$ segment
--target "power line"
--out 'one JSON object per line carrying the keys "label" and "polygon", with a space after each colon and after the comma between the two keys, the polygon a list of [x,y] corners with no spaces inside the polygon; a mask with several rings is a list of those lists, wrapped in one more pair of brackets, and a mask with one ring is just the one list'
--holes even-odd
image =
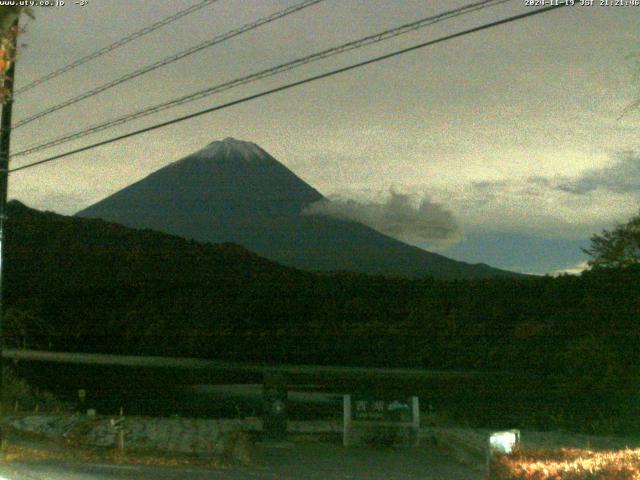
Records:
{"label": "power line", "polygon": [[567,6],[566,2],[556,5],[549,6],[489,23],[422,43],[337,69],[290,83],[236,100],[164,122],[115,137],[34,162],[9,170],[10,173],[30,168],[66,157],[108,144],[191,119],[200,116],[263,97],[345,72],[430,46],[470,34],[544,13]]}
{"label": "power line", "polygon": [[29,154],[46,149],[138,119],[218,93],[300,67],[304,65],[376,43],[423,28],[438,22],[504,3],[511,0],[484,0],[467,5],[390,29],[383,32],[372,35],[334,47],[242,77],[220,84],[132,113],[98,124],[91,126],[79,131],[54,138],[43,143],[31,146],[14,154],[12,158]]}
{"label": "power line", "polygon": [[217,36],[212,39],[137,70],[129,73],[119,78],[102,85],[30,116],[16,123],[13,127],[15,129],[23,126],[33,121],[55,112],[98,94],[133,79],[167,65],[205,49],[247,32],[321,2],[325,0],[306,0],[301,3],[285,9],[251,23]]}
{"label": "power line", "polygon": [[132,41],[156,30],[209,5],[219,0],[204,0],[199,3],[178,12],[166,18],[133,33],[115,42],[81,58],[32,82],[21,88],[16,90],[14,96],[25,92],[41,84],[46,82],[98,57],[110,52]]}

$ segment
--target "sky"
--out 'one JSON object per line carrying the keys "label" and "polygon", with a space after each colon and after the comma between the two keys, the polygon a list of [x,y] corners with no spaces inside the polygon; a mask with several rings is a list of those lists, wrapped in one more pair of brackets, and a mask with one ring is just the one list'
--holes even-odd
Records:
{"label": "sky", "polygon": [[[541,274],[581,270],[587,257],[580,250],[593,234],[626,221],[639,210],[640,192],[639,110],[620,117],[627,106],[640,97],[640,80],[633,53],[640,53],[640,6],[607,7],[574,5],[466,36],[56,161],[10,175],[10,195],[32,207],[70,215],[216,140],[231,137],[256,143],[331,200],[335,208],[415,245],[458,259],[517,271]],[[470,3],[456,0],[328,0],[203,51],[14,130],[12,153],[90,125],[352,40]],[[289,0],[221,0],[15,98],[14,122],[154,62],[301,1]],[[197,0],[89,0],[83,7],[70,0],[63,7],[35,8],[35,20],[27,21],[18,54],[16,88],[193,4]],[[514,0],[213,96],[29,156],[12,158],[13,167],[286,83],[532,9],[522,0]],[[404,229],[384,223],[396,215],[420,227]],[[448,224],[451,235],[437,234],[439,222]]]}

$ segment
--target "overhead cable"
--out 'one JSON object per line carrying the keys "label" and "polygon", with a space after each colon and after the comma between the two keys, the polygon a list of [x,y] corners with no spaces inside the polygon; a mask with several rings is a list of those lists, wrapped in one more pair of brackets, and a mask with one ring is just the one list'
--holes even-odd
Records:
{"label": "overhead cable", "polygon": [[50,80],[70,71],[90,61],[114,50],[134,40],[152,32],[198,10],[218,1],[219,0],[204,0],[192,6],[182,10],[153,24],[143,28],[113,43],[76,60],[35,80],[23,87],[15,91],[14,97]]}
{"label": "overhead cable", "polygon": [[40,144],[30,146],[12,155],[12,159],[46,149],[142,118],[175,107],[207,97],[218,93],[301,67],[307,64],[393,38],[431,25],[435,23],[504,3],[511,0],[483,0],[475,3],[470,4],[432,16],[428,17],[353,41],[349,42],[318,52],[242,77],[216,85],[128,114],[101,123],[86,127],[81,130],[54,138]]}
{"label": "overhead cable", "polygon": [[251,23],[217,36],[200,44],[134,71],[100,86],[80,94],[53,106],[43,110],[19,121],[13,126],[14,129],[19,128],[36,120],[53,113],[110,89],[116,86],[148,73],[205,49],[257,28],[261,26],[299,11],[321,2],[325,0],[306,0],[301,3],[285,9]]}
{"label": "overhead cable", "polygon": [[9,170],[9,172],[16,172],[61,159],[69,156],[132,137],[207,114],[270,95],[322,79],[327,78],[368,65],[457,38],[551,11],[567,6],[566,2],[545,7],[485,24],[399,50],[347,66],[287,84],[206,109],[118,136],[30,163]]}

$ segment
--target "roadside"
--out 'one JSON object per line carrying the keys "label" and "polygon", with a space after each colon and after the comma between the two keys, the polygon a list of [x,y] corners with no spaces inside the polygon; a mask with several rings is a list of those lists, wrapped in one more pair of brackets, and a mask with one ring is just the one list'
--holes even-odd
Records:
{"label": "roadside", "polygon": [[[454,478],[463,480],[482,479],[486,470],[486,452],[489,430],[435,425],[425,416],[419,448],[344,448],[341,444],[341,421],[335,420],[301,421],[289,422],[289,442],[282,445],[256,443],[263,424],[259,418],[234,419],[204,419],[128,417],[123,422],[126,437],[125,450],[118,449],[117,434],[108,417],[89,417],[85,415],[53,414],[15,416],[7,419],[7,444],[2,455],[2,469],[20,470],[18,478],[50,479],[153,478],[172,480],[180,478],[207,479],[361,479],[400,480]],[[569,448],[617,450],[640,447],[640,439],[583,435],[564,432],[539,432],[521,431],[522,445],[528,448]],[[12,479],[10,470],[0,474]]]}
{"label": "roadside", "polygon": [[[334,421],[290,422],[290,442],[281,445],[262,444],[251,440],[260,427],[254,419],[229,421],[215,420],[222,430],[231,425],[246,431],[229,432],[218,439],[225,446],[219,455],[216,451],[191,453],[161,450],[126,449],[123,453],[114,447],[114,433],[102,428],[108,419],[69,415],[30,415],[9,420],[12,426],[7,429],[8,443],[2,457],[0,475],[28,480],[149,478],[170,480],[177,479],[301,479],[321,479],[424,480],[450,478],[465,480],[478,480],[482,478],[481,473],[452,459],[434,446],[427,437],[418,448],[344,448],[341,444],[340,425]],[[165,435],[168,423],[173,423],[172,432],[180,437],[181,445],[201,445],[185,434],[198,432],[196,420],[128,418],[129,424],[148,422],[146,433],[157,440]],[[246,442],[233,445],[229,441],[235,435],[244,435]],[[86,439],[103,444],[108,446],[86,445]],[[19,429],[15,426],[28,426],[31,430]]]}
{"label": "roadside", "polygon": [[[176,480],[180,479],[197,480],[246,480],[298,480],[302,478],[312,480],[440,480],[445,479],[468,480],[481,480],[483,475],[453,461],[429,444],[418,448],[398,449],[345,448],[336,443],[314,442],[294,442],[287,448],[263,448],[254,465],[204,468],[196,465],[159,466],[155,465],[119,465],[62,460],[23,460],[1,465],[0,473],[10,479],[17,478],[28,480],[98,480],[141,479]],[[17,473],[16,478],[10,475]]]}

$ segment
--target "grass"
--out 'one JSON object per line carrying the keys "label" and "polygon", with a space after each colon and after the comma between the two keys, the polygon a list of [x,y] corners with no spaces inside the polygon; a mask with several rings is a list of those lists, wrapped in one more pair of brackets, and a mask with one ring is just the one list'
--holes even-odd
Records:
{"label": "grass", "polygon": [[133,465],[186,466],[196,466],[208,468],[222,468],[240,464],[245,465],[251,465],[254,461],[256,454],[253,441],[247,434],[239,432],[231,432],[225,435],[222,454],[206,456],[184,454],[155,449],[128,448],[123,451],[116,448],[92,447],[83,444],[77,436],[65,439],[52,439],[37,433],[27,432],[5,425],[3,429],[7,439],[5,446],[0,452],[0,462],[25,461],[37,461],[60,460],[91,463],[107,463]]}
{"label": "grass", "polygon": [[390,448],[402,443],[405,440],[399,428],[389,427],[381,428],[383,427],[369,426],[362,434],[362,438],[361,440],[364,445],[374,448]]}
{"label": "grass", "polygon": [[[251,465],[256,458],[255,446],[250,436],[241,432],[228,432],[218,441],[211,441],[211,451],[209,455],[185,454],[155,449],[127,448],[123,451],[116,448],[93,447],[86,445],[86,437],[103,419],[97,418],[88,418],[76,425],[66,436],[55,441],[41,434],[19,430],[7,424],[2,426],[5,437],[0,454],[0,461],[7,462],[25,460],[37,461],[52,460],[60,460],[96,463],[137,464],[168,466],[188,465],[215,468],[236,465]],[[42,412],[65,415],[66,406],[49,393],[32,389],[28,383],[16,376],[12,369],[4,368],[4,401],[0,405],[2,415],[16,415],[18,411],[14,406],[19,405],[33,411],[34,406],[42,406]]]}
{"label": "grass", "polygon": [[228,432],[223,439],[223,447],[222,458],[224,462],[246,465],[253,465],[256,454],[255,449],[255,445],[250,435],[244,432]]}
{"label": "grass", "polygon": [[599,451],[571,448],[547,449],[529,449],[520,447],[510,455],[500,455],[494,458],[488,480],[640,480],[640,449],[632,449]]}
{"label": "grass", "polygon": [[64,450],[59,448],[54,450],[44,447],[30,447],[9,444],[0,453],[0,462],[27,461],[41,461],[60,460],[90,463],[106,463],[134,465],[181,466],[185,465],[215,468],[220,468],[232,465],[222,459],[193,457],[186,455],[174,455],[156,451],[144,450],[132,450],[120,451],[116,449],[83,448],[75,447]]}
{"label": "grass", "polygon": [[10,367],[2,367],[2,393],[0,405],[0,413],[3,415],[9,415],[17,413],[19,411],[26,411],[33,412],[34,410],[45,411],[55,413],[62,413],[70,408],[49,392],[33,388],[23,379],[17,376],[14,370]]}

